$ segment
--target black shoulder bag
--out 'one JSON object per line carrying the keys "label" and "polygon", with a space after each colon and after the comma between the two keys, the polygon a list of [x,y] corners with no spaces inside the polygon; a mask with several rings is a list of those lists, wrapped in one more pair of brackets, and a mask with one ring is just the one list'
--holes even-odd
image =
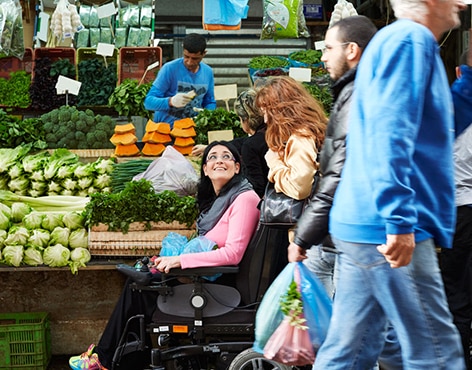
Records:
{"label": "black shoulder bag", "polygon": [[260,216],[260,223],[264,225],[276,227],[285,227],[289,228],[295,225],[303,213],[306,207],[310,201],[317,188],[320,176],[318,170],[315,174],[312,188],[310,194],[307,198],[299,200],[289,197],[283,193],[275,191],[273,183],[269,182],[266,187],[264,196],[261,203]]}

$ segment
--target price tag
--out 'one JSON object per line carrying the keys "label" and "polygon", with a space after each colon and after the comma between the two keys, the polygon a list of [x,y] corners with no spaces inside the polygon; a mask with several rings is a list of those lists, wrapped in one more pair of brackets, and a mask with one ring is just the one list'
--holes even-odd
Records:
{"label": "price tag", "polygon": [[315,45],[314,43],[315,50],[323,50],[325,47],[325,42],[324,40],[323,41],[319,41],[315,42]]}
{"label": "price tag", "polygon": [[41,12],[40,14],[39,12],[39,18],[38,22],[39,24],[39,28],[37,34],[38,39],[45,42],[48,40],[48,32],[50,32],[49,27],[48,28],[50,16],[49,14],[45,12]]}
{"label": "price tag", "polygon": [[304,68],[292,67],[290,68],[289,69],[289,76],[298,81],[303,82],[310,82],[311,80],[311,75],[312,71],[311,68]]}
{"label": "price tag", "polygon": [[158,39],[154,39],[153,41],[153,45],[156,47],[159,45],[160,39],[156,38]]}
{"label": "price tag", "polygon": [[153,63],[148,66],[146,70],[147,71],[151,70],[159,66],[159,61],[157,61]]}
{"label": "price tag", "polygon": [[112,44],[102,43],[98,43],[97,45],[96,54],[104,56],[104,57],[109,56],[113,56],[115,50],[115,46]]}
{"label": "price tag", "polygon": [[99,19],[109,17],[117,13],[117,10],[114,4],[114,2],[110,2],[110,3],[103,5],[97,8],[97,14]]}
{"label": "price tag", "polygon": [[79,92],[81,86],[81,82],[72,79],[64,76],[60,75],[57,82],[55,86],[58,95],[69,93],[77,96]]}

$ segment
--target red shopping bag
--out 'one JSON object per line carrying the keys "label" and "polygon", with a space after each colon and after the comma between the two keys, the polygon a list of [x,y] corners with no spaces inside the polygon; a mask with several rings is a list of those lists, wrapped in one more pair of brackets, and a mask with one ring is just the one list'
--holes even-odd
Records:
{"label": "red shopping bag", "polygon": [[292,318],[286,317],[269,339],[264,348],[264,355],[265,357],[287,365],[296,366],[310,365],[314,363],[315,359],[315,352],[307,328],[303,326],[291,323]]}

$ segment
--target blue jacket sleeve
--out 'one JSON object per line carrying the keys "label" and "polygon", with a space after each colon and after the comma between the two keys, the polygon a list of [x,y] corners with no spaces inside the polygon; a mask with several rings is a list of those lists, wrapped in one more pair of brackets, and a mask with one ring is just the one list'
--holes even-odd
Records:
{"label": "blue jacket sleeve", "polygon": [[472,121],[472,68],[466,65],[460,65],[461,77],[456,80],[452,85],[451,90],[453,99],[455,115],[455,135],[458,136],[469,126]]}

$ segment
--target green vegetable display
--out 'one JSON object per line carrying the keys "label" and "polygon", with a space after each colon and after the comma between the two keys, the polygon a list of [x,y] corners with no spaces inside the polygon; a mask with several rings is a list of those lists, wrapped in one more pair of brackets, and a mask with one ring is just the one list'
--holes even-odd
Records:
{"label": "green vegetable display", "polygon": [[21,70],[10,73],[10,78],[6,79],[4,78],[0,78],[0,101],[2,105],[6,107],[10,107],[27,108],[31,103],[29,91],[31,83],[31,74]]}
{"label": "green vegetable display", "polygon": [[114,145],[109,141],[114,132],[115,123],[110,116],[102,115],[95,115],[93,111],[89,109],[82,111],[73,106],[63,106],[44,114],[40,118],[43,123],[43,129],[45,133],[45,139],[49,148],[53,149],[57,148],[78,149],[111,149]]}
{"label": "green vegetable display", "polygon": [[115,88],[108,101],[108,105],[116,110],[119,115],[127,117],[130,121],[132,116],[137,116],[144,117],[149,119],[152,118],[153,112],[144,109],[144,100],[146,97],[147,93],[152,85],[152,82],[141,84],[137,80],[129,79],[125,79],[120,85]]}
{"label": "green vegetable display", "polygon": [[117,67],[116,63],[109,63],[106,67],[104,61],[97,59],[82,60],[78,65],[78,80],[82,83],[81,88],[77,97],[77,106],[106,106],[111,95],[116,87],[118,78],[117,75]]}
{"label": "green vegetable display", "polygon": [[79,156],[64,148],[55,149],[51,154],[46,151],[29,154],[29,147],[20,146],[13,149],[0,149],[0,190],[10,191],[16,195],[35,197],[53,196],[53,195],[85,197],[92,193],[99,191],[106,192],[111,192],[111,173],[113,169],[113,159],[100,158],[93,162],[84,163],[80,161]]}
{"label": "green vegetable display", "polygon": [[128,182],[125,187],[121,192],[114,194],[95,193],[90,196],[90,200],[87,204],[85,210],[85,225],[90,226],[101,224],[107,224],[110,231],[115,231],[120,230],[124,233],[128,232],[130,223],[135,222],[145,222],[149,231],[152,221],[156,222],[161,221],[169,223],[177,221],[190,227],[193,225],[197,217],[198,211],[195,198],[190,196],[179,197],[176,193],[171,191],[155,192],[151,182],[142,178],[141,180]]}
{"label": "green vegetable display", "polygon": [[307,49],[309,50],[302,50],[294,52],[290,54],[289,55],[289,59],[309,65],[317,64],[321,63],[321,59],[322,53],[321,51],[312,49]]}
{"label": "green vegetable display", "polygon": [[42,127],[43,124],[41,120],[37,118],[30,118],[22,120],[15,116],[9,115],[2,109],[0,109],[0,148],[14,148],[20,145],[24,145],[29,144],[34,149],[43,149],[47,148],[47,144],[45,140],[45,134]]}
{"label": "green vegetable display", "polygon": [[241,127],[239,118],[234,111],[228,111],[223,108],[217,108],[213,110],[204,109],[195,117],[193,119],[196,125],[196,131],[197,135],[195,140],[196,144],[208,144],[208,131],[219,130],[225,130],[229,129],[232,130],[235,138],[247,136]]}
{"label": "green vegetable display", "polygon": [[258,56],[250,59],[248,67],[254,69],[259,69],[278,68],[289,67],[291,62],[286,58],[275,56]]}

